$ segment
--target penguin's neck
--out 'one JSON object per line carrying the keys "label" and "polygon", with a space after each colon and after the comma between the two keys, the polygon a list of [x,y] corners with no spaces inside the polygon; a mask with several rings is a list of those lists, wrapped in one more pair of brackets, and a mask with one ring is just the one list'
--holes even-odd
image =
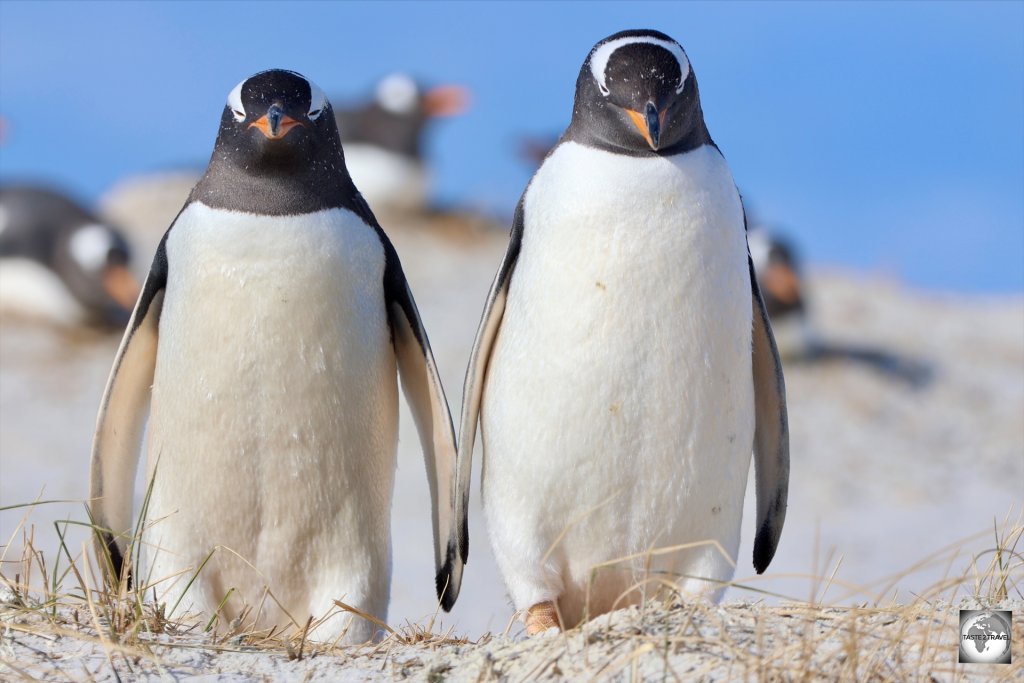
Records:
{"label": "penguin's neck", "polygon": [[559,142],[570,141],[589,147],[626,156],[645,158],[669,157],[690,152],[706,144],[717,148],[706,127],[702,121],[678,141],[671,145],[654,150],[636,145],[634,140],[623,136],[621,140],[608,140],[595,133],[590,127],[574,119]]}
{"label": "penguin's neck", "polygon": [[210,207],[264,215],[297,215],[333,208],[350,208],[355,189],[343,163],[339,165],[306,164],[297,168],[274,167],[255,169],[247,169],[223,162],[212,162],[192,192],[189,201],[198,201]]}

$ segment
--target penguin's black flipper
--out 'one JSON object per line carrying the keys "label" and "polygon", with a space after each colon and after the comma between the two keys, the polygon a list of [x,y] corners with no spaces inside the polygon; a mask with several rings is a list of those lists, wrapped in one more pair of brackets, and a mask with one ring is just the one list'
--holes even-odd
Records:
{"label": "penguin's black flipper", "polygon": [[789,432],[784,380],[781,363],[766,310],[757,282],[752,260],[748,257],[752,296],[753,318],[752,360],[756,420],[754,444],[757,508],[757,529],[754,543],[753,564],[758,574],[763,573],[774,556],[786,516],[789,476]]}
{"label": "penguin's black flipper", "polygon": [[151,269],[135,307],[118,350],[101,403],[92,446],[89,507],[92,521],[97,532],[97,552],[100,558],[109,554],[115,578],[124,575],[125,550],[131,538],[133,493],[145,420],[148,409],[155,368],[159,320],[167,278],[166,234],[158,247]]}
{"label": "penguin's black flipper", "polygon": [[455,524],[455,499],[453,490],[457,463],[454,427],[433,354],[412,295],[396,255],[386,290],[386,295],[395,351],[403,390],[417,426],[423,451],[433,507],[432,521],[435,545],[435,578],[437,595],[445,611],[450,611],[457,597],[461,581],[461,566],[453,567],[458,530]]}
{"label": "penguin's black flipper", "polygon": [[508,246],[490,289],[471,353],[465,379],[459,441],[457,496],[456,513],[458,517],[459,537],[459,565],[468,561],[468,510],[472,465],[472,460],[481,401],[489,361],[495,339],[500,328],[511,278],[520,253],[524,229],[523,202],[522,197],[516,208]]}
{"label": "penguin's black flipper", "polygon": [[458,595],[463,567],[455,563],[458,534],[456,523],[454,487],[457,470],[455,435],[449,408],[427,335],[396,251],[362,196],[357,194],[354,201],[354,210],[367,224],[376,230],[385,252],[384,294],[395,353],[404,393],[416,423],[423,450],[433,509],[432,519],[435,547],[435,579],[437,594],[445,611],[450,611]]}

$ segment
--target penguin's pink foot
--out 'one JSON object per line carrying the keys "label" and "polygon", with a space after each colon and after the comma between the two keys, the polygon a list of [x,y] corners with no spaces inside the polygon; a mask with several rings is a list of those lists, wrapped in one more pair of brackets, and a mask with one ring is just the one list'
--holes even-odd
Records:
{"label": "penguin's pink foot", "polygon": [[546,601],[533,605],[528,609],[525,622],[528,635],[533,636],[544,632],[553,627],[561,629],[556,607],[553,601]]}

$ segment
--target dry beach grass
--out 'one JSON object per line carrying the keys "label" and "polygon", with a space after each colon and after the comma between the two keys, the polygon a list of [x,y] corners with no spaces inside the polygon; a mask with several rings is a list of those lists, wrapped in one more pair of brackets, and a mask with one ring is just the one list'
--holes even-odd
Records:
{"label": "dry beach grass", "polygon": [[251,631],[242,620],[232,624],[175,613],[175,607],[147,601],[147,584],[130,587],[124,577],[114,577],[84,546],[76,553],[62,544],[58,556],[48,560],[34,548],[32,527],[22,529],[23,556],[16,562],[4,557],[0,577],[0,677],[27,680],[175,680],[196,675],[216,681],[270,680],[323,681],[390,680],[462,681],[511,680],[844,680],[889,681],[1016,680],[1024,670],[1024,629],[1014,629],[1016,663],[1006,666],[956,664],[959,608],[1024,609],[1024,526],[1019,518],[998,523],[990,533],[991,546],[963,567],[951,567],[956,548],[945,548],[923,559],[920,564],[946,564],[946,578],[904,604],[885,598],[900,574],[879,588],[844,586],[854,594],[874,594],[874,599],[853,604],[820,601],[835,581],[838,562],[827,575],[811,576],[811,599],[772,604],[754,583],[732,587],[756,599],[714,605],[677,596],[668,581],[658,580],[659,590],[642,604],[604,615],[567,632],[526,639],[488,633],[474,640],[434,629],[434,621],[390,627],[383,623],[380,642],[350,648],[306,640],[310,622],[271,632]]}

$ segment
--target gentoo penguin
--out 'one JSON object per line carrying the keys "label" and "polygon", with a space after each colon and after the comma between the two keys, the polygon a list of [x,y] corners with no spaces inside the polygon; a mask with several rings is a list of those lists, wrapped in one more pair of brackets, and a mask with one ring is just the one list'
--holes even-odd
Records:
{"label": "gentoo penguin", "polygon": [[638,600],[644,589],[671,581],[682,591],[718,598],[734,572],[745,488],[752,450],[756,458],[757,528],[752,563],[762,573],[774,555],[785,517],[788,481],[788,429],[782,370],[748,255],[743,208],[729,168],[704,123],[695,77],[683,48],[666,34],[636,29],[609,36],[592,48],[578,76],[572,122],[529,184],[516,209],[510,242],[489,294],[467,370],[459,446],[458,509],[461,551],[452,568],[457,580],[468,550],[465,523],[472,451],[479,417],[483,441],[483,502],[495,556],[516,609],[524,611],[528,633],[579,621]]}
{"label": "gentoo penguin", "polygon": [[748,229],[748,244],[759,287],[769,316],[779,352],[782,357],[793,358],[806,356],[813,342],[814,335],[808,320],[804,294],[805,287],[796,250],[789,241],[760,225]]}
{"label": "gentoo penguin", "polygon": [[788,362],[802,362],[815,363],[839,361],[869,368],[889,378],[900,380],[915,389],[925,387],[935,375],[932,367],[926,361],[873,345],[829,339],[816,326],[807,300],[808,284],[803,275],[799,254],[792,243],[777,232],[761,225],[748,228],[748,244],[758,282],[771,323],[779,354]]}
{"label": "gentoo penguin", "polygon": [[773,321],[790,314],[802,314],[805,310],[800,269],[795,249],[789,241],[760,225],[748,230],[748,244],[758,281],[769,317]]}
{"label": "gentoo penguin", "polygon": [[367,104],[351,108],[336,107],[336,117],[352,177],[370,204],[378,210],[406,213],[422,212],[428,207],[429,173],[424,157],[424,134],[434,120],[459,115],[468,107],[468,91],[461,86],[447,85],[424,89],[406,74],[397,73],[387,76],[378,83],[374,98]]}
{"label": "gentoo penguin", "polygon": [[395,250],[349,177],[331,108],[320,89],[298,73],[274,69],[246,78],[230,92],[209,166],[163,238],[115,360],[100,408],[92,454],[91,512],[114,571],[120,573],[132,547],[132,495],[145,410],[149,403],[147,480],[150,487],[142,520],[141,563],[131,576],[143,594],[184,610],[204,612],[254,628],[302,629],[312,616],[311,638],[352,643],[367,641],[376,630],[372,622],[338,610],[336,600],[383,621],[387,618],[391,569],[390,514],[397,445],[397,369],[420,433],[431,491],[438,567],[454,549],[452,494],[455,469],[454,430],[428,340]]}
{"label": "gentoo penguin", "polygon": [[120,232],[62,193],[49,188],[31,185],[0,186],[0,308],[65,325],[94,324],[121,327],[126,323],[139,292],[139,284],[129,269],[132,251]]}

